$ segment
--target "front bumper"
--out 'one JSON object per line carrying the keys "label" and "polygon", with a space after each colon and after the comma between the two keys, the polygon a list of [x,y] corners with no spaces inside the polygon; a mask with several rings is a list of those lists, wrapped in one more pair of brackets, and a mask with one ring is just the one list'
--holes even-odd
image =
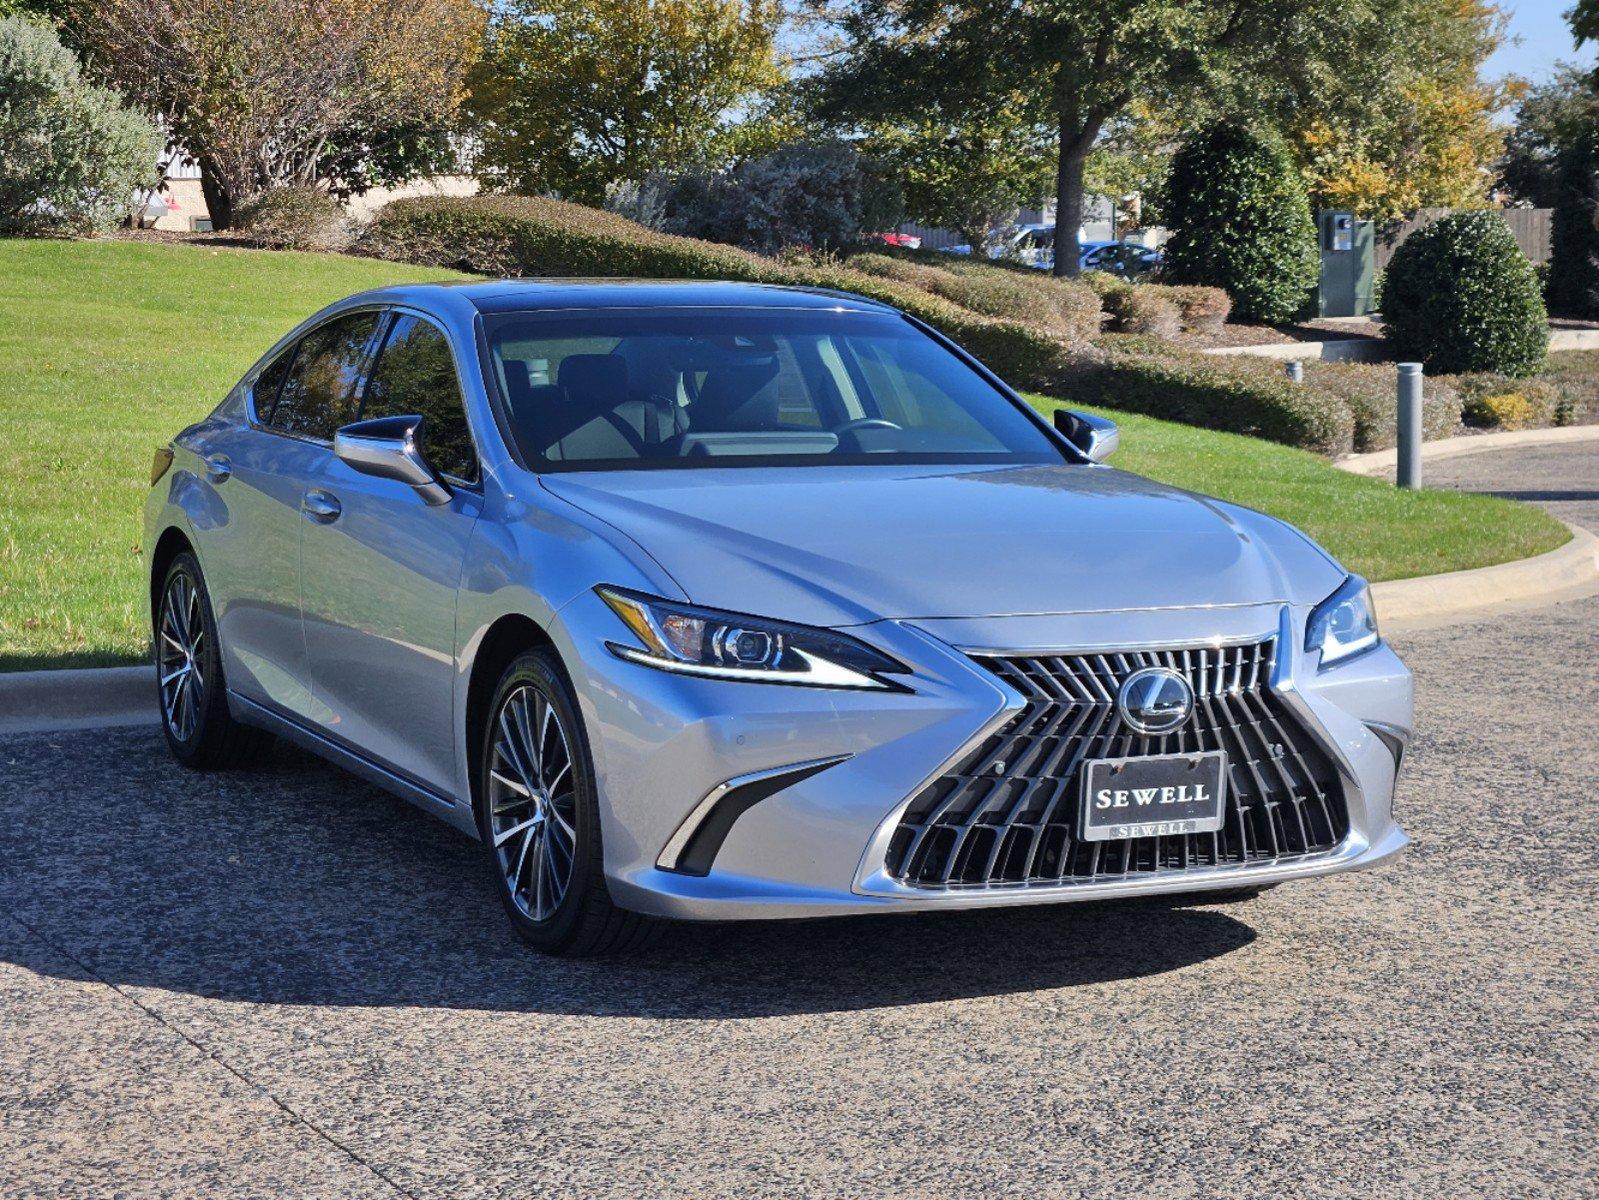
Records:
{"label": "front bumper", "polygon": [[[577,686],[598,776],[607,880],[616,901],[632,909],[682,919],[776,918],[1062,902],[1252,886],[1373,866],[1401,850],[1408,840],[1391,815],[1397,763],[1390,742],[1407,736],[1412,723],[1411,677],[1386,645],[1322,674],[1301,648],[1308,610],[1271,605],[955,621],[883,622],[852,631],[914,668],[913,693],[834,691],[688,678],[618,659],[603,646],[627,635],[598,597],[581,596],[562,611],[560,638]],[[1327,852],[1295,859],[1166,871],[1119,879],[936,890],[899,883],[884,870],[889,840],[910,797],[1021,708],[1022,697],[974,661],[967,651],[1058,652],[1180,646],[1268,636],[1278,638],[1278,669],[1273,686],[1335,765],[1349,820],[1348,834]],[[801,762],[840,759],[748,807],[728,829],[708,874],[688,875],[660,868],[663,854],[692,812],[725,782]]]}

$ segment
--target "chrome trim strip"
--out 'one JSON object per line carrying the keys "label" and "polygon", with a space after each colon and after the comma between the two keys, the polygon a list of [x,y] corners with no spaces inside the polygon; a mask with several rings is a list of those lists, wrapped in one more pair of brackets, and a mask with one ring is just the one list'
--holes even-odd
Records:
{"label": "chrome trim strip", "polygon": [[1252,645],[1269,639],[1272,635],[1269,631],[1250,634],[1211,638],[1181,638],[1165,641],[1139,643],[1131,646],[1123,642],[1086,643],[1065,647],[1027,648],[1023,649],[956,646],[962,653],[977,657],[1047,657],[1086,654],[1115,654],[1167,649],[1227,648]]}
{"label": "chrome trim strip", "polygon": [[832,756],[779,766],[745,774],[728,779],[710,789],[693,808],[662,848],[655,864],[662,870],[680,871],[681,859],[693,836],[725,796],[734,791],[750,785],[775,780],[788,775],[812,774],[851,758],[851,753]]}

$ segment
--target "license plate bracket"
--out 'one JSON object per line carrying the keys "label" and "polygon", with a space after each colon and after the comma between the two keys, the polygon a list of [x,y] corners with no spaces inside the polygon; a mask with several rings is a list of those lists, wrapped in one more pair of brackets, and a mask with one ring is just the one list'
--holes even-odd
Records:
{"label": "license plate bracket", "polygon": [[1211,752],[1089,760],[1083,765],[1078,834],[1081,841],[1103,841],[1214,832],[1224,824],[1227,777],[1225,752]]}

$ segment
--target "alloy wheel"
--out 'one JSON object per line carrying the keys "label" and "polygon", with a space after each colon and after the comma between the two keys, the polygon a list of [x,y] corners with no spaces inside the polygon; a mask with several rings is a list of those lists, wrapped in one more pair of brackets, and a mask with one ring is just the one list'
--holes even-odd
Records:
{"label": "alloy wheel", "polygon": [[204,675],[205,629],[199,592],[192,578],[182,571],[173,574],[164,593],[158,630],[157,661],[163,717],[172,735],[185,743],[193,736],[204,704],[206,680]]}
{"label": "alloy wheel", "polygon": [[496,858],[514,904],[529,919],[542,922],[556,911],[571,884],[577,854],[577,798],[571,741],[558,713],[540,691],[524,684],[506,694],[496,715],[488,783],[489,827]]}

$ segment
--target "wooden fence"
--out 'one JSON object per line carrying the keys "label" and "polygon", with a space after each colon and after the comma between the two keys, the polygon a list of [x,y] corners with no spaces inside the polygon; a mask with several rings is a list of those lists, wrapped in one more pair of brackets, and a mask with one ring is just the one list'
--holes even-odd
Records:
{"label": "wooden fence", "polygon": [[[1533,263],[1542,264],[1550,259],[1552,208],[1507,208],[1496,210],[1509,227],[1519,246]],[[1409,219],[1393,222],[1379,230],[1376,240],[1376,265],[1379,272],[1385,269],[1398,247],[1411,233],[1456,210],[1445,208],[1423,208]]]}

